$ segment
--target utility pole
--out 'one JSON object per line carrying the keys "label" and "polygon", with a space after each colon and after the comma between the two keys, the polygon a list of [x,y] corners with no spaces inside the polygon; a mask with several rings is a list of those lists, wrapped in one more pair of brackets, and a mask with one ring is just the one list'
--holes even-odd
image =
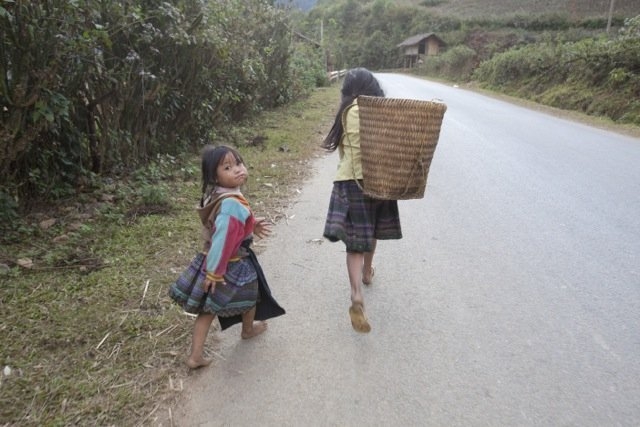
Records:
{"label": "utility pole", "polygon": [[606,31],[607,35],[610,31],[612,19],[613,9],[614,11],[615,0],[610,0],[610,5],[607,23]]}

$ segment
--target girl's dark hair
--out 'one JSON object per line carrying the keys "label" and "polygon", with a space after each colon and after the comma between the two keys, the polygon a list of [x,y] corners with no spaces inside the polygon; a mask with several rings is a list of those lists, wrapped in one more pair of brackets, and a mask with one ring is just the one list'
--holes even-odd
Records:
{"label": "girl's dark hair", "polygon": [[360,95],[384,97],[384,92],[373,74],[365,68],[355,68],[348,71],[345,77],[341,91],[341,102],[332,127],[322,144],[324,148],[330,151],[335,151],[339,144],[343,135],[342,116],[344,110],[348,106]]}
{"label": "girl's dark hair", "polygon": [[217,182],[217,178],[216,174],[217,168],[220,165],[227,154],[232,153],[237,162],[245,163],[244,162],[239,152],[235,149],[231,147],[223,145],[219,146],[208,145],[203,148],[201,156],[202,184],[202,188],[201,207],[204,206],[204,202],[211,193],[215,187]]}

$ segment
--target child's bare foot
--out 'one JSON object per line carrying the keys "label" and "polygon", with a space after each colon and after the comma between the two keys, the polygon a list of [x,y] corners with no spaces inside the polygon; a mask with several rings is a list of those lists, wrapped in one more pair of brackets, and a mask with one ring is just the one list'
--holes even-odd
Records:
{"label": "child's bare foot", "polygon": [[244,339],[249,339],[254,337],[264,332],[267,328],[267,323],[263,321],[254,321],[250,330],[243,330],[241,333],[241,337]]}
{"label": "child's bare foot", "polygon": [[191,369],[197,369],[203,367],[205,367],[211,364],[212,360],[202,358],[202,357],[191,357],[186,361],[186,365]]}
{"label": "child's bare foot", "polygon": [[363,304],[359,302],[354,302],[350,308],[349,313],[351,320],[353,329],[359,332],[363,333],[367,333],[371,331],[371,327],[365,314]]}

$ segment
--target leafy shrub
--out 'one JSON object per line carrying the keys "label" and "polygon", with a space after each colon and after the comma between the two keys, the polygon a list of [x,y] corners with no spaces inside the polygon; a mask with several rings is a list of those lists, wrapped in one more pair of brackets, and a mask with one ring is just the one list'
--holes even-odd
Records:
{"label": "leafy shrub", "polygon": [[291,97],[297,99],[304,97],[315,87],[328,86],[328,78],[325,69],[323,50],[307,43],[296,43],[290,65],[292,78]]}
{"label": "leafy shrub", "polygon": [[[562,80],[567,76],[563,74],[547,74],[557,66],[558,52],[555,45],[547,44],[537,44],[517,48],[495,55],[490,59],[481,63],[474,73],[474,78],[492,87],[502,87],[517,86],[524,80],[540,76]],[[556,69],[555,72],[561,71]]]}
{"label": "leafy shrub", "polygon": [[490,59],[481,63],[474,73],[474,77],[487,86],[497,87],[536,99],[557,107],[575,109],[591,114],[607,116],[614,120],[632,123],[640,122],[638,114],[638,100],[640,96],[640,78],[637,71],[640,67],[640,16],[626,21],[624,26],[614,38],[603,37],[587,38],[577,41],[540,43],[517,48],[496,55]]}
{"label": "leafy shrub", "polygon": [[432,7],[437,6],[441,4],[446,2],[448,0],[422,0],[420,3],[420,5],[427,7]]}
{"label": "leafy shrub", "polygon": [[458,45],[440,55],[431,57],[427,57],[421,69],[430,74],[441,75],[451,79],[461,79],[465,80],[469,79],[475,66],[476,60],[476,52],[472,49],[463,45]]}
{"label": "leafy shrub", "polygon": [[138,191],[138,195],[142,204],[148,206],[164,206],[169,205],[168,189],[165,185],[159,184],[145,184],[140,187]]}
{"label": "leafy shrub", "polygon": [[0,176],[6,191],[21,205],[28,200],[53,199],[67,196],[91,173],[106,175],[131,171],[162,153],[176,154],[197,148],[215,132],[265,109],[284,104],[321,80],[319,54],[300,50],[298,73],[293,74],[289,17],[263,0],[236,2],[206,2],[199,0],[176,2],[106,2],[95,0],[76,2],[5,2],[0,7],[0,49],[2,53],[2,72],[0,146],[4,155],[0,159]]}

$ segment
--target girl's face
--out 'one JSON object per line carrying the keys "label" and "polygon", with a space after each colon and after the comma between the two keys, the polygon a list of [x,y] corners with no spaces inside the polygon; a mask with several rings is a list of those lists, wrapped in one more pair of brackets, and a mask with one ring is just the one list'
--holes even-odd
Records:
{"label": "girl's face", "polygon": [[241,161],[236,159],[233,153],[229,151],[217,167],[216,171],[217,185],[226,188],[239,188],[244,184],[248,176],[247,170],[245,166]]}

